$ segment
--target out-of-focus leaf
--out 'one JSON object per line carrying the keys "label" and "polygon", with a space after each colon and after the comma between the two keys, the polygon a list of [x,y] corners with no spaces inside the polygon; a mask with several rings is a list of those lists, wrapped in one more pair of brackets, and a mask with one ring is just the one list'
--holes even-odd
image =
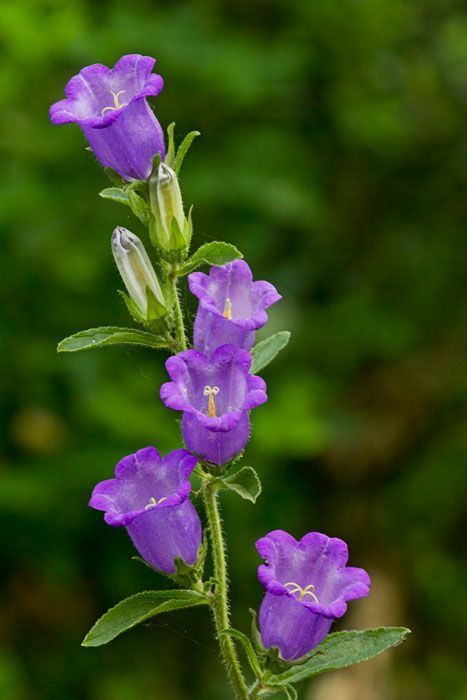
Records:
{"label": "out-of-focus leaf", "polygon": [[288,343],[291,335],[289,331],[280,331],[254,346],[251,352],[252,356],[252,361],[251,372],[255,373],[260,371],[272,361],[277,355]]}

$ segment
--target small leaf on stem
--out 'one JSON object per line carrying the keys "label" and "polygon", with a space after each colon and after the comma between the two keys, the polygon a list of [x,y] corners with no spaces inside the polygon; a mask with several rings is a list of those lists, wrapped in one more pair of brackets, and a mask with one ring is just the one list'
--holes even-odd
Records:
{"label": "small leaf on stem", "polygon": [[271,362],[284,347],[288,344],[291,334],[287,331],[280,331],[254,346],[251,352],[252,356],[252,361],[251,372],[254,374],[260,371]]}
{"label": "small leaf on stem", "polygon": [[205,264],[212,265],[223,265],[236,259],[243,258],[242,254],[236,247],[228,243],[215,241],[203,245],[182,265],[178,268],[177,275],[180,276],[186,275]]}

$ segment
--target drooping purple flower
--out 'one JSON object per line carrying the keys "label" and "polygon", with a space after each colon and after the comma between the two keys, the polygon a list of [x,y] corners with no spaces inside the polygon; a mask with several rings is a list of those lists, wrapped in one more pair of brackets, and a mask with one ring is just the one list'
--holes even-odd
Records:
{"label": "drooping purple flower", "polygon": [[166,368],[172,381],[162,385],[160,395],[167,407],[183,412],[182,431],[186,447],[200,457],[217,465],[221,465],[237,456],[244,448],[250,436],[250,423],[248,411],[267,401],[266,385],[262,378],[250,374],[251,356],[249,352],[231,345],[220,346],[209,356],[194,350],[185,351],[166,360]]}
{"label": "drooping purple flower", "polygon": [[125,527],[137,550],[145,561],[155,568],[168,574],[175,573],[174,559],[180,558],[191,567],[196,561],[202,535],[201,523],[197,512],[189,499],[191,485],[188,478],[198,461],[190,453],[182,449],[171,452],[164,459],[154,447],[147,447],[122,459],[116,466],[115,478],[101,482],[94,488],[89,505],[95,509],[105,511],[104,521],[109,525]]}
{"label": "drooping purple flower", "polygon": [[265,281],[253,281],[252,271],[244,260],[236,260],[221,267],[212,267],[208,276],[201,272],[191,273],[188,278],[190,290],[200,301],[194,327],[194,348],[204,353],[212,352],[218,346],[228,343],[248,350],[252,347],[256,330],[264,326],[268,319],[265,309],[282,298],[273,285]]}
{"label": "drooping purple flower", "polygon": [[137,54],[129,54],[121,58],[112,69],[100,64],[94,64],[84,68],[68,82],[65,88],[66,98],[52,105],[49,113],[52,124],[76,123],[80,126],[95,155],[102,165],[114,169],[124,180],[145,179],[150,175],[153,156],[159,153],[165,158],[164,136],[160,124],[145,99],[149,96],[157,96],[164,86],[162,77],[151,72],[156,62],[154,58]]}
{"label": "drooping purple flower", "polygon": [[347,601],[369,595],[370,577],[364,569],[347,567],[348,549],[344,541],[316,532],[307,533],[301,540],[297,541],[285,531],[275,530],[256,542],[256,548],[266,563],[259,566],[258,576],[267,591],[259,611],[259,622],[262,641],[265,648],[276,647],[284,660],[297,659],[310,651],[324,639],[334,620],[344,615],[347,609]]}

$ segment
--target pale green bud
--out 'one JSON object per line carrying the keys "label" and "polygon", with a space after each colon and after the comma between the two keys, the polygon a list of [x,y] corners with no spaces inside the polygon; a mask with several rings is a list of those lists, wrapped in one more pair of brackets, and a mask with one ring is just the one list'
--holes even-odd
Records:
{"label": "pale green bud", "polygon": [[148,314],[148,288],[160,305],[165,307],[165,299],[158,278],[144,247],[140,239],[130,231],[122,227],[117,227],[112,234],[112,252],[119,271],[128,293],[142,316],[146,318]]}
{"label": "pale green bud", "polygon": [[177,175],[173,169],[165,163],[161,162],[151,176],[149,183],[150,204],[154,219],[152,233],[154,241],[158,247],[164,251],[179,251],[187,248],[191,235],[191,223],[185,216],[182,197]]}

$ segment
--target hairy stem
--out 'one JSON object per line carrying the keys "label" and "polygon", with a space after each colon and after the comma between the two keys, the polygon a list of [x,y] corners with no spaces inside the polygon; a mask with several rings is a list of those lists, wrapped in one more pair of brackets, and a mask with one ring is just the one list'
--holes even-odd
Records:
{"label": "hairy stem", "polygon": [[248,700],[249,696],[246,684],[241,670],[234,643],[230,637],[220,633],[230,627],[228,595],[228,586],[225,547],[218,501],[218,494],[214,485],[208,483],[203,490],[204,503],[210,531],[214,569],[215,587],[215,593],[213,603],[214,620],[223,659],[232,687],[238,700]]}
{"label": "hairy stem", "polygon": [[171,293],[173,298],[174,310],[175,332],[180,351],[183,351],[187,349],[187,344],[184,323],[177,284],[177,277],[173,271],[169,274],[169,279],[171,287]]}

